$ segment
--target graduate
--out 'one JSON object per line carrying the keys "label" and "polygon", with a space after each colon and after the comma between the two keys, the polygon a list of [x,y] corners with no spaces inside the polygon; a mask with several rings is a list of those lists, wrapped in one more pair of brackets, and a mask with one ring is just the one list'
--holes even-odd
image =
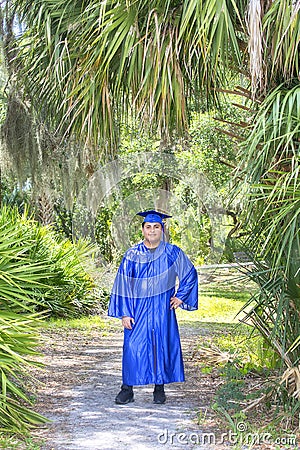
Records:
{"label": "graduate", "polygon": [[175,311],[179,307],[191,311],[198,309],[198,281],[196,269],[182,250],[177,246],[166,242],[164,230],[164,220],[171,216],[152,210],[138,213],[143,219],[142,227],[143,241],[130,248],[124,255],[117,273],[111,293],[108,311],[108,315],[121,319],[124,330],[124,338],[122,368],[122,383],[121,390],[114,401],[118,404],[126,404],[134,401],[133,386],[154,384],[153,401],[157,404],[163,404],[166,400],[164,385],[168,383],[185,381],[184,370],[178,326]]}

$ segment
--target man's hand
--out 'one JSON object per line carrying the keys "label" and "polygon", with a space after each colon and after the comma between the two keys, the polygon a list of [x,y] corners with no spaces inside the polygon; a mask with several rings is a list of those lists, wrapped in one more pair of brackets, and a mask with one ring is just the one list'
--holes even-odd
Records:
{"label": "man's hand", "polygon": [[172,309],[176,309],[184,302],[176,297],[172,297],[170,302],[171,308]]}
{"label": "man's hand", "polygon": [[122,324],[124,328],[129,329],[131,330],[132,328],[132,324],[134,324],[134,319],[130,317],[126,316],[123,316],[122,319]]}

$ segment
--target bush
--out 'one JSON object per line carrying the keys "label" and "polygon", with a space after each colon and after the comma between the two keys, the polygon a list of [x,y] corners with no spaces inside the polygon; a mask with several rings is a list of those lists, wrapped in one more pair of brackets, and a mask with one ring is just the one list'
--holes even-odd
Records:
{"label": "bush", "polygon": [[89,259],[94,248],[83,241],[74,244],[58,235],[51,227],[42,226],[34,220],[29,218],[26,211],[21,216],[16,209],[5,207],[0,211],[0,240],[4,248],[13,244],[8,242],[7,227],[11,228],[15,242],[19,242],[22,247],[16,258],[20,258],[20,253],[27,258],[27,262],[33,265],[36,269],[40,266],[47,267],[47,271],[40,274],[43,280],[43,287],[39,283],[34,290],[35,304],[36,311],[48,311],[49,315],[64,317],[88,313],[96,305],[96,297],[94,293],[94,282],[87,270]]}
{"label": "bush", "polygon": [[38,342],[37,334],[34,329],[47,314],[67,316],[86,312],[94,305],[95,299],[93,295],[94,284],[92,279],[85,269],[83,263],[92,250],[88,245],[82,242],[77,245],[57,237],[53,230],[41,226],[33,220],[29,219],[25,213],[21,216],[16,208],[3,207],[0,212],[0,424],[0,432],[23,432],[32,426],[45,422],[45,418],[31,410],[31,404],[29,396],[24,388],[23,380],[27,373],[28,366],[33,363],[32,357],[37,354],[35,347]]}

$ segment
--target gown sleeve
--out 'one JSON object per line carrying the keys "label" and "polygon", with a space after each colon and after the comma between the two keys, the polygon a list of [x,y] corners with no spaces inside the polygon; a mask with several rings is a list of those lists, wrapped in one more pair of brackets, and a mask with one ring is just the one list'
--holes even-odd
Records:
{"label": "gown sleeve", "polygon": [[108,316],[115,317],[120,319],[124,316],[126,316],[134,318],[134,309],[132,291],[132,263],[125,253],[120,265],[115,279],[110,297],[109,305],[108,310]]}
{"label": "gown sleeve", "polygon": [[179,281],[179,285],[175,296],[184,302],[179,306],[185,310],[192,311],[198,309],[198,275],[196,270],[194,266],[185,253],[180,249],[176,261],[176,270]]}

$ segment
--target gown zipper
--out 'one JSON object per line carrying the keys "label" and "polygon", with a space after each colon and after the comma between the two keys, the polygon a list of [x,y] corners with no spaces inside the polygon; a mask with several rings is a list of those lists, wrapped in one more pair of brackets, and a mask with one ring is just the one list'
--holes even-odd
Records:
{"label": "gown zipper", "polygon": [[157,364],[157,359],[156,346],[155,331],[156,330],[152,329],[152,336],[153,354],[153,359],[154,375],[156,378]]}

